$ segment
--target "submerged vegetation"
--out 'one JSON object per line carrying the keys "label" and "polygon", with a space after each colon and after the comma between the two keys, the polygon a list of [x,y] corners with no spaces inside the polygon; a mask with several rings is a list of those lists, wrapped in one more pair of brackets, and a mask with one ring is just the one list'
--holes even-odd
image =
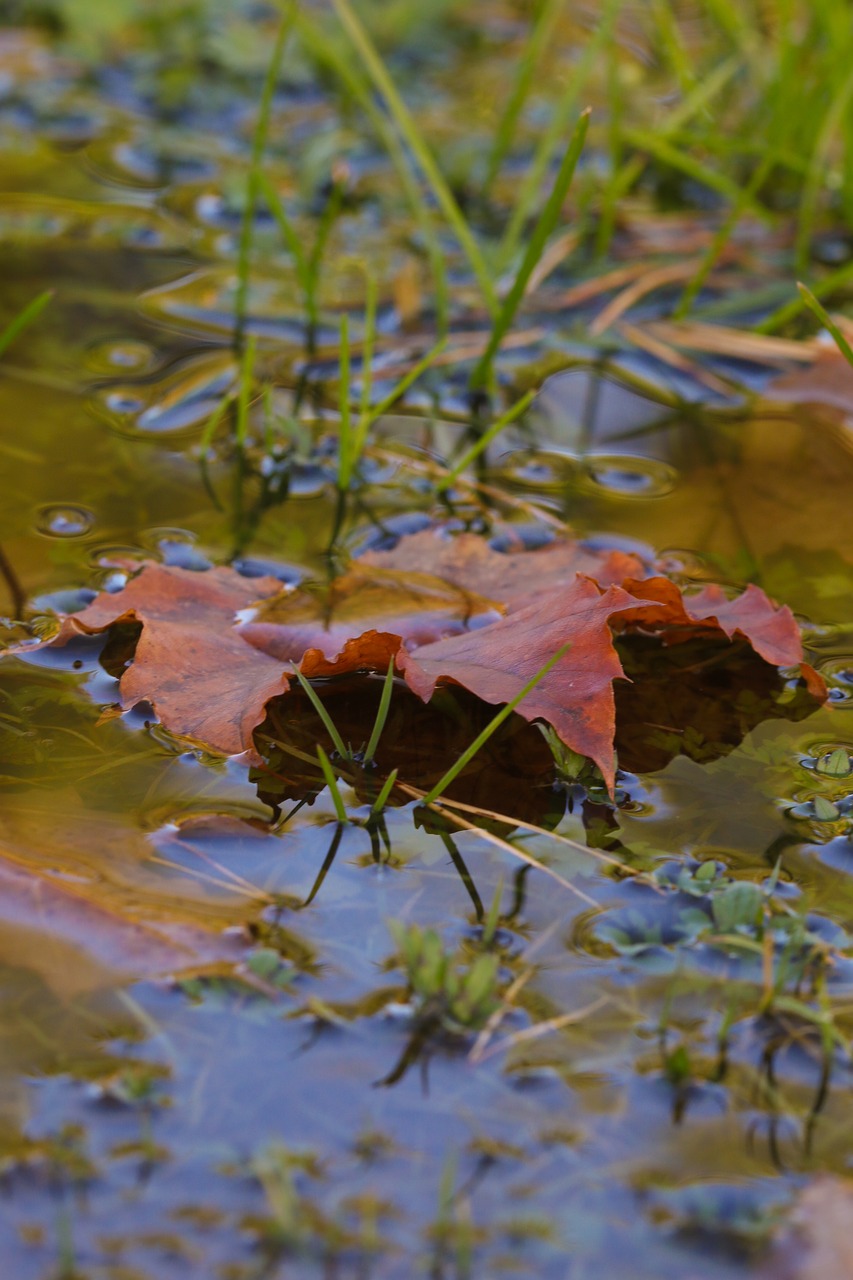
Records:
{"label": "submerged vegetation", "polygon": [[[853,930],[852,537],[849,532],[853,174],[853,26],[841,0],[565,3],[561,0],[122,1],[12,0],[0,17],[0,402],[4,502],[0,511],[0,1132],[2,1257],[20,1280],[265,1280],[269,1277],[651,1277],[842,1274],[836,1208],[849,1205]],[[793,1253],[780,1224],[796,1202],[800,1223]]]}

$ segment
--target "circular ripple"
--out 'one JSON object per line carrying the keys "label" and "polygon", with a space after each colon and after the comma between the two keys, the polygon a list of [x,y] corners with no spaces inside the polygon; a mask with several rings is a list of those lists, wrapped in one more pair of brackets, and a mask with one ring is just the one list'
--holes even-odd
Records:
{"label": "circular ripple", "polygon": [[853,708],[853,655],[836,655],[818,664],[818,669],[828,685],[828,701],[834,707],[841,710]]}
{"label": "circular ripple", "polygon": [[86,507],[70,504],[57,504],[42,507],[37,514],[36,529],[46,536],[60,538],[71,538],[84,536],[90,532],[95,522],[94,514]]}
{"label": "circular ripple", "polygon": [[90,349],[87,356],[87,366],[95,372],[106,374],[144,373],[150,371],[156,359],[156,354],[153,348],[144,342],[129,339],[123,341],[100,343]]}
{"label": "circular ripple", "polygon": [[665,496],[675,488],[678,476],[674,468],[665,463],[652,459],[614,455],[599,455],[586,458],[582,475],[585,486],[604,491],[619,497],[653,498]]}

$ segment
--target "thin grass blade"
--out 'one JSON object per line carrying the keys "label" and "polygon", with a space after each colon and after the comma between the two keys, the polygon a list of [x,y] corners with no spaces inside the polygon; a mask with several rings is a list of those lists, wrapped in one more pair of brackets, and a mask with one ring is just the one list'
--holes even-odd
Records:
{"label": "thin grass blade", "polygon": [[803,283],[798,282],[797,287],[806,305],[828,330],[845,360],[853,367],[853,349],[838,327],[822,305],[811,291]]}
{"label": "thin grass blade", "polygon": [[22,332],[37,319],[54,295],[54,291],[50,289],[43,292],[29,302],[9,323],[0,334],[0,354],[1,356]]}
{"label": "thin grass blade", "polygon": [[345,805],[335,775],[328,757],[319,743],[316,748],[318,759],[327,785],[330,792],[338,821],[343,824],[348,823],[348,817]]}
{"label": "thin grass blade", "polygon": [[489,156],[481,194],[486,199],[511,145],[520,116],[529,95],[536,68],[553,37],[557,21],[565,4],[565,0],[544,0],[524,49],[518,66],[514,83],[495,132],[495,141]]}
{"label": "thin grass blade", "polygon": [[422,802],[425,806],[433,803],[461,772],[470,761],[523,700],[550,671],[572,646],[570,641],[560,648],[524,686],[493,718],[451,767],[424,797]]}
{"label": "thin grass blade", "polygon": [[393,688],[394,672],[394,661],[392,657],[389,663],[372,731],[364,755],[365,762],[369,763],[373,761],[388,715]]}
{"label": "thin grass blade", "polygon": [[501,416],[471,447],[437,483],[436,490],[440,493],[446,490],[488,447],[504,428],[521,416],[536,396],[537,390],[531,389],[521,399]]}
{"label": "thin grass blade", "polygon": [[501,342],[511,326],[533,271],[540,259],[549,238],[555,229],[560,218],[564,201],[572,181],[577,163],[585,142],[591,111],[587,108],[581,116],[571,138],[550,194],[532,232],[520,266],[510,289],[494,322],[488,344],[472,375],[471,382],[472,387],[483,387],[489,382],[493,360]]}
{"label": "thin grass blade", "polygon": [[340,324],[339,378],[339,414],[340,418],[339,433],[338,488],[343,492],[349,488],[353,466],[355,462],[350,413],[350,355],[347,316],[342,316]]}
{"label": "thin grass blade", "polygon": [[313,57],[328,67],[366,113],[387,151],[426,244],[435,293],[437,327],[440,333],[447,332],[449,321],[449,308],[446,264],[435,226],[432,212],[417,181],[409,159],[395,130],[375,102],[369,88],[327,37],[305,13],[297,15],[297,27],[300,35]]}
{"label": "thin grass blade", "polygon": [[382,812],[393,789],[396,784],[398,773],[398,769],[394,768],[386,779],[371,809],[371,814],[377,816]]}
{"label": "thin grass blade", "polygon": [[345,760],[350,758],[350,753],[345,744],[327,709],[310,683],[298,668],[295,668],[295,673],[300,684],[320,718],[340,757]]}
{"label": "thin grass blade", "polygon": [[379,54],[348,0],[331,0],[335,10],[357,51],[368,75],[383,98],[400,133],[417,161],[464,252],[481,291],[486,306],[492,316],[498,315],[498,303],[491,275],[475,238],[459,206],[391,78]]}
{"label": "thin grass blade", "polygon": [[246,183],[245,204],[241,225],[238,252],[235,309],[236,338],[239,345],[242,341],[246,319],[255,205],[258,194],[262,160],[268,136],[273,97],[297,4],[292,0],[282,15],[263,85],[257,123],[253,136],[249,171]]}

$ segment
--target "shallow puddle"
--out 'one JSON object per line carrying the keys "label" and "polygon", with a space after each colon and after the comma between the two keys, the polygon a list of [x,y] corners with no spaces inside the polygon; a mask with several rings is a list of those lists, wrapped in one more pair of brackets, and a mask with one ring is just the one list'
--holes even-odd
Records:
{"label": "shallow puddle", "polygon": [[[326,731],[301,695],[273,709],[262,733],[266,766],[253,770],[174,740],[144,707],[116,712],[118,660],[97,637],[0,664],[0,1221],[4,1273],[19,1280],[323,1277],[498,1276],[718,1279],[749,1274],[805,1174],[849,1169],[853,775],[825,764],[838,746],[853,751],[853,553],[848,490],[853,461],[847,429],[798,409],[757,417],[684,375],[674,406],[668,372],[643,353],[602,359],[559,305],[560,280],[526,319],[535,336],[501,356],[501,378],[527,386],[543,348],[556,363],[529,415],[494,443],[476,487],[442,502],[429,482],[431,461],[455,457],[468,440],[463,376],[438,368],[376,426],[367,485],[339,520],[335,494],[337,310],[349,306],[357,330],[364,284],[351,254],[370,258],[380,284],[379,386],[424,353],[425,337],[398,324],[405,225],[386,235],[366,197],[391,179],[372,150],[352,159],[352,207],[333,234],[314,355],[305,357],[302,296],[270,248],[271,219],[262,217],[247,320],[270,388],[266,437],[257,405],[246,452],[201,441],[212,412],[239,376],[231,341],[248,96],[196,103],[180,126],[165,124],[140,90],[87,89],[57,63],[49,89],[10,72],[1,109],[18,123],[0,153],[0,266],[6,283],[1,324],[44,287],[56,297],[3,360],[0,379],[0,615],[30,614],[44,631],[146,557],[196,570],[226,562],[289,582],[323,582],[335,529],[337,563],[433,524],[484,533],[499,550],[513,533],[535,546],[565,524],[592,546],[634,550],[684,584],[755,582],[796,612],[831,699],[816,711],[792,674],[743,657],[714,683],[634,645],[623,656],[647,682],[621,691],[617,803],[600,787],[556,777],[540,731],[514,719],[476,760],[453,795],[518,823],[485,822],[487,834],[424,820],[414,804],[388,808],[382,827],[370,821],[370,778],[342,788],[352,821],[342,825],[315,768],[275,747],[276,737],[310,756]],[[388,921],[433,928],[465,963],[490,949],[514,1006],[481,1035],[421,1034]],[[428,789],[492,714],[460,691],[427,709],[398,687],[378,763]],[[347,742],[368,738],[381,683],[365,677],[328,686],[328,704]],[[335,114],[303,84],[280,104],[279,116],[321,160]],[[450,342],[482,341],[483,316],[460,303]],[[557,880],[515,858],[505,842],[556,872]],[[298,429],[288,419],[305,379]]]}

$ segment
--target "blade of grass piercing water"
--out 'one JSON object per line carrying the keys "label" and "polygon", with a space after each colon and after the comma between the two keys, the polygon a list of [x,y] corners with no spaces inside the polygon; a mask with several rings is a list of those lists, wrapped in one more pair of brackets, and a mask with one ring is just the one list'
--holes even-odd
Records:
{"label": "blade of grass piercing water", "polygon": [[367,436],[372,425],[392,407],[433,363],[445,348],[447,344],[447,338],[441,338],[437,344],[393,387],[386,397],[360,418],[354,433],[354,450],[356,461],[361,455],[365,447]]}
{"label": "blade of grass piercing water", "polygon": [[248,419],[253,381],[257,347],[257,339],[253,334],[246,343],[240,371],[240,378],[237,399],[236,432],[236,443],[241,450],[245,445],[248,431]]}
{"label": "blade of grass piercing water", "polygon": [[333,743],[337,752],[344,760],[349,759],[351,754],[345,745],[329,713],[310,683],[297,667],[295,673],[303,689],[317,712]]}
{"label": "blade of grass piercing water", "polygon": [[361,393],[359,423],[369,415],[373,372],[372,365],[376,334],[377,296],[376,276],[369,269],[365,271],[366,281],[364,336],[362,344],[361,365],[362,387]]}
{"label": "blade of grass piercing water", "polygon": [[536,389],[532,389],[498,419],[463,456],[436,485],[437,492],[441,493],[457,479],[459,475],[469,467],[485,450],[504,428],[521,416],[535,397],[537,393]]}
{"label": "blade of grass piercing water", "polygon": [[384,681],[383,688],[373,727],[364,755],[365,762],[369,763],[373,761],[378,744],[387,719],[393,690],[394,668],[394,658],[389,661],[388,669]]}
{"label": "blade of grass piercing water", "polygon": [[423,804],[428,805],[435,801],[454,780],[469,762],[522,701],[551,670],[555,665],[571,648],[571,642],[568,642],[557,651],[507,704],[501,709],[451,767],[424,797]]}
{"label": "blade of grass piercing water", "polygon": [[397,781],[398,769],[394,768],[386,779],[372,807],[371,812],[372,816],[377,816],[382,812],[393,789]]}
{"label": "blade of grass piercing water", "polygon": [[346,824],[348,819],[344,802],[328,757],[319,743],[316,748],[318,759],[327,785],[330,792],[338,821],[342,824]]}

